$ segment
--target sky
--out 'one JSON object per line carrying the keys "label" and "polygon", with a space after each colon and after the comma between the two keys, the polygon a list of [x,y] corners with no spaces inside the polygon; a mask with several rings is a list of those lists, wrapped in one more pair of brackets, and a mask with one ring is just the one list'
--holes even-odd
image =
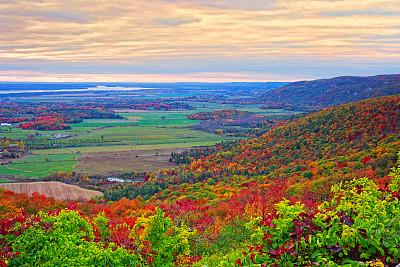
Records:
{"label": "sky", "polygon": [[365,76],[379,74],[400,73],[400,0],[188,0],[38,0],[24,1],[0,0],[0,81],[102,81],[161,82],[192,81],[213,82],[236,81],[291,81],[349,75]]}

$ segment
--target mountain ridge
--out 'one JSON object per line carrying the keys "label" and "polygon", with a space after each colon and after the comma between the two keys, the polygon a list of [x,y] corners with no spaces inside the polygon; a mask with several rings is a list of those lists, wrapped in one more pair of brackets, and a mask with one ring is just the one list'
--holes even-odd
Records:
{"label": "mountain ridge", "polygon": [[400,74],[389,74],[387,75],[381,75],[361,77],[362,76],[341,76],[328,79],[322,79],[307,81],[299,81],[271,90],[260,96],[260,101],[270,106],[279,105],[286,108],[304,110],[314,110],[329,106],[352,102],[375,97],[400,94]]}

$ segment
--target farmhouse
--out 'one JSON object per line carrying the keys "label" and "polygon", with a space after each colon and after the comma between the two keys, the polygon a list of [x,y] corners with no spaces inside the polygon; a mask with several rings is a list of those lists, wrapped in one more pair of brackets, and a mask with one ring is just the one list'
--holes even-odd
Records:
{"label": "farmhouse", "polygon": [[52,138],[55,139],[62,139],[71,137],[71,135],[64,134],[58,133],[60,134],[56,134],[52,135]]}
{"label": "farmhouse", "polygon": [[124,180],[119,178],[113,177],[109,177],[108,176],[107,181],[112,182],[118,182],[123,183],[126,181]]}

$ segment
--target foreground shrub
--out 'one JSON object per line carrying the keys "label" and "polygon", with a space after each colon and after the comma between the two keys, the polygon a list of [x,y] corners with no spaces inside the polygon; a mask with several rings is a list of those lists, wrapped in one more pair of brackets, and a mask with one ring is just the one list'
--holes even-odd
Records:
{"label": "foreground shrub", "polygon": [[[334,185],[331,189],[333,196],[330,201],[323,202],[316,210],[307,211],[302,203],[291,203],[286,199],[275,205],[275,210],[267,219],[249,222],[248,227],[256,232],[252,237],[252,244],[247,250],[242,251],[242,255],[236,258],[235,264],[239,266],[251,266],[251,264],[261,264],[261,266],[385,266],[393,266],[400,261],[400,168],[393,169],[391,182],[387,188],[380,188],[371,180],[364,178]],[[226,262],[233,262],[229,258]]]}
{"label": "foreground shrub", "polygon": [[143,217],[139,218],[135,226],[135,232],[138,233],[139,239],[144,243],[149,242],[150,246],[154,250],[152,262],[156,266],[174,266],[178,261],[190,256],[189,239],[194,236],[194,232],[191,232],[187,226],[183,225],[179,227],[174,226],[170,218],[166,218],[164,212],[158,208],[156,214],[147,218]]}
{"label": "foreground shrub", "polygon": [[[25,222],[24,224],[32,224],[22,234],[16,237],[13,235],[9,235],[5,238],[13,242],[13,250],[17,256],[11,259],[8,263],[9,266],[136,266],[139,261],[137,255],[131,254],[125,249],[116,247],[111,244],[106,247],[101,243],[94,242],[94,235],[92,227],[88,222],[75,211],[62,210],[58,215],[50,215],[42,213]],[[17,225],[16,228],[24,228],[23,224]]]}

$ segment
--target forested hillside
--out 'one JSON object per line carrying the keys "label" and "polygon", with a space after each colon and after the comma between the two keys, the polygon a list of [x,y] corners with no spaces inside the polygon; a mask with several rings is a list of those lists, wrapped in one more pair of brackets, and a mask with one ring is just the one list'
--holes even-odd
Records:
{"label": "forested hillside", "polygon": [[135,186],[119,184],[109,190],[104,198],[86,202],[72,202],[58,201],[37,195],[32,197],[1,190],[0,229],[0,252],[2,264],[10,266],[57,266],[65,264],[71,266],[318,266],[394,266],[400,262],[400,169],[397,160],[400,149],[400,95],[370,99],[326,109],[277,127],[258,138],[242,141],[230,146],[221,146],[213,153],[185,165],[151,174]]}
{"label": "forested hillside", "polygon": [[267,103],[267,105],[278,106],[295,109],[305,110],[314,109],[361,100],[368,98],[398,94],[400,93],[400,73],[393,75],[384,75],[365,77],[343,76],[330,79],[326,79],[307,81],[294,82],[282,87],[267,92],[259,98]]}
{"label": "forested hillside", "polygon": [[150,175],[145,184],[119,188],[106,193],[106,198],[115,199],[122,197],[135,197],[139,195],[148,198],[155,194],[153,198],[168,199],[218,199],[226,197],[244,187],[258,187],[263,185],[274,184],[279,181],[288,186],[290,194],[297,195],[306,192],[312,192],[323,198],[330,185],[340,180],[357,177],[384,178],[396,162],[396,154],[400,147],[400,96],[391,96],[366,100],[326,109],[272,130],[259,138],[243,141],[234,147],[222,148],[218,152],[178,168],[166,170]]}

